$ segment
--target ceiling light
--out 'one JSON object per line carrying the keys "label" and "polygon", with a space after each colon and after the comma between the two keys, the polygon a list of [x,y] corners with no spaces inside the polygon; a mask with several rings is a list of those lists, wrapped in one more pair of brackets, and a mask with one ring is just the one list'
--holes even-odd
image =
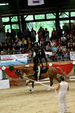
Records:
{"label": "ceiling light", "polygon": [[0,7],[1,6],[9,5],[9,3],[0,3]]}

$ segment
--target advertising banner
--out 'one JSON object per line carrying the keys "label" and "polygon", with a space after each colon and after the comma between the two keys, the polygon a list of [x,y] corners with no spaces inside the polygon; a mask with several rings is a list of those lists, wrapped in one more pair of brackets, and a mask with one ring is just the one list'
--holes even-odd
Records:
{"label": "advertising banner", "polygon": [[75,60],[75,51],[71,52],[70,53],[70,60]]}
{"label": "advertising banner", "polygon": [[16,65],[27,64],[28,62],[28,54],[17,54],[13,55],[4,55],[0,56],[0,66],[5,66],[12,65]]}

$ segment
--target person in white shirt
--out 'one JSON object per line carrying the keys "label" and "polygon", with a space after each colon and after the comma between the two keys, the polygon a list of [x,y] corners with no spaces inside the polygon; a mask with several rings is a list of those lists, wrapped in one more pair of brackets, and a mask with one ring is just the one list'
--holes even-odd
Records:
{"label": "person in white shirt", "polygon": [[[60,113],[66,113],[67,109],[66,100],[66,94],[68,89],[69,91],[69,86],[68,82],[66,82],[64,77],[62,76],[60,77],[61,81],[57,87],[56,90],[59,90],[59,101]],[[63,106],[64,104],[64,108]]]}

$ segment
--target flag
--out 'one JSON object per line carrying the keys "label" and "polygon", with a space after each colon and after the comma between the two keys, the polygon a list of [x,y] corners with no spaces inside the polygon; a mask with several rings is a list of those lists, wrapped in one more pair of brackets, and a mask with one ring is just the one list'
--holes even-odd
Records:
{"label": "flag", "polygon": [[31,6],[41,5],[44,4],[44,0],[28,0],[28,5]]}

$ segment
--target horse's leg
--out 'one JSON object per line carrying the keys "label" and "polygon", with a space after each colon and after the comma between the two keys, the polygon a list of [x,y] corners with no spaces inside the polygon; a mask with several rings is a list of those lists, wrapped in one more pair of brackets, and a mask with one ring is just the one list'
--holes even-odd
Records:
{"label": "horse's leg", "polygon": [[26,81],[26,87],[29,91],[30,89],[31,88],[27,85],[32,82],[31,81],[30,79],[27,83]]}
{"label": "horse's leg", "polygon": [[[34,81],[30,80],[26,83],[26,85],[27,89],[31,91],[32,93],[34,90]],[[32,89],[29,89],[31,88],[27,85],[30,83],[32,83]]]}
{"label": "horse's leg", "polygon": [[32,81],[32,93],[34,90],[34,81]]}
{"label": "horse's leg", "polygon": [[53,78],[52,77],[48,78],[50,79],[50,88],[49,86],[48,90],[51,90],[53,83]]}
{"label": "horse's leg", "polygon": [[30,80],[26,82],[26,86],[28,86],[28,84],[32,81]]}
{"label": "horse's leg", "polygon": [[57,77],[56,75],[55,79],[59,82],[61,81],[57,78]]}
{"label": "horse's leg", "polygon": [[53,79],[54,78],[50,77],[50,86],[54,85],[53,84]]}

